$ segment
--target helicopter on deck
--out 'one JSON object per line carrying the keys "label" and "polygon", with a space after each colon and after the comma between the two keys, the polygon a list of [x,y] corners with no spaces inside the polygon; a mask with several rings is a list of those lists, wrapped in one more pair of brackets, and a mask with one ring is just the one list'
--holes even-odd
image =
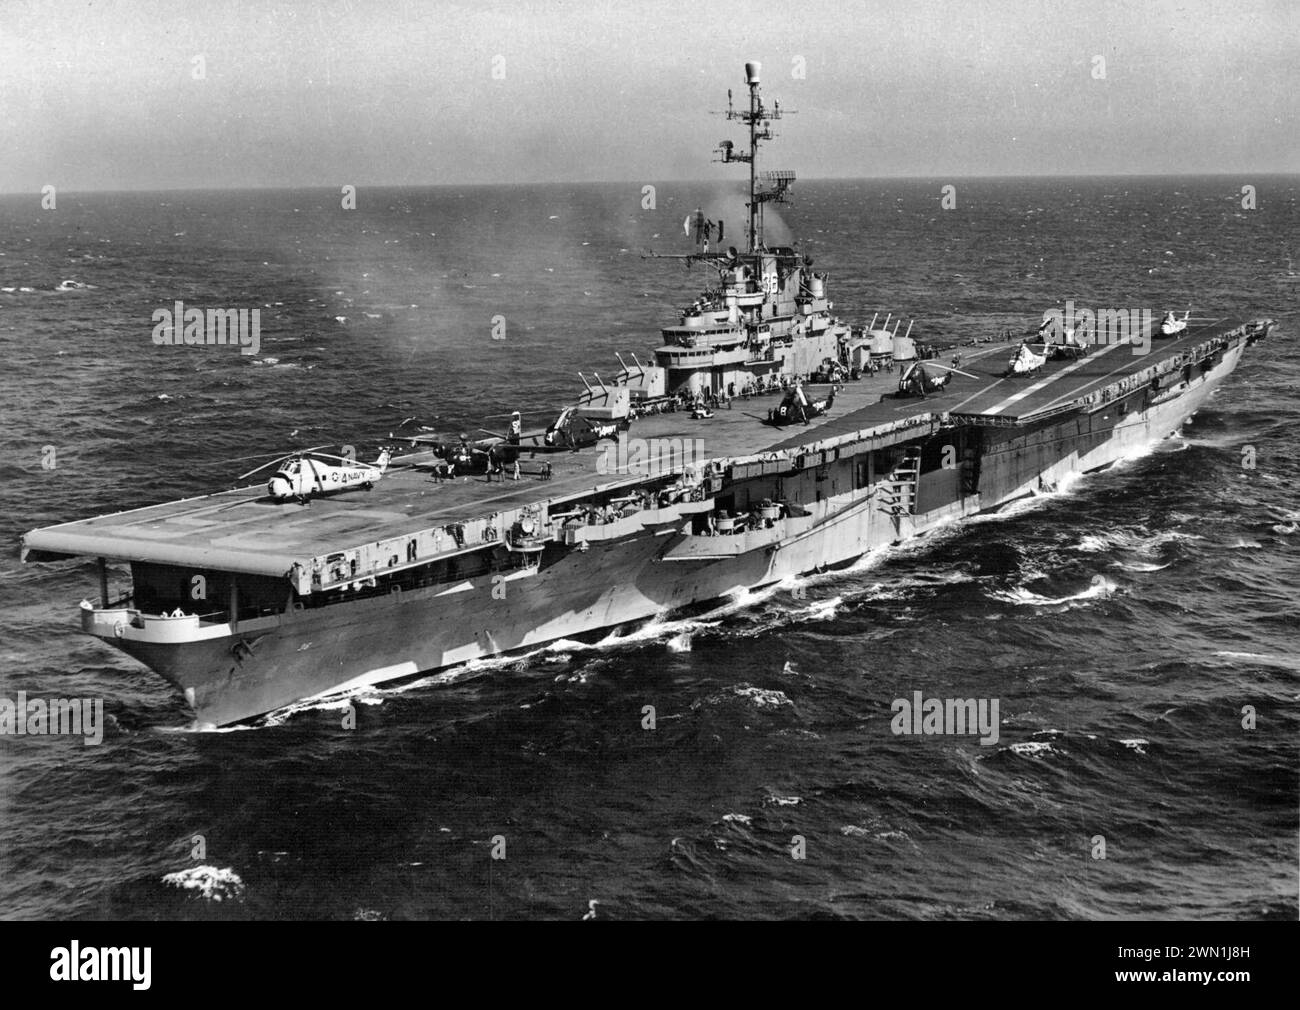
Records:
{"label": "helicopter on deck", "polygon": [[1160,335],[1164,337],[1175,336],[1184,331],[1187,327],[1190,316],[1189,308],[1182,318],[1178,319],[1173,311],[1168,311],[1162,320],[1159,329]]}
{"label": "helicopter on deck", "polygon": [[626,431],[630,425],[629,419],[609,420],[594,418],[580,412],[580,407],[569,406],[564,408],[556,419],[546,430],[543,436],[544,445],[555,448],[576,450],[594,445],[603,439],[616,439],[620,431]]}
{"label": "helicopter on deck", "polygon": [[835,391],[833,386],[825,398],[817,399],[810,399],[804,390],[802,383],[797,383],[794,387],[788,391],[778,406],[769,411],[769,416],[766,423],[779,427],[801,421],[806,424],[811,419],[823,415],[833,406]]}
{"label": "helicopter on deck", "polygon": [[277,502],[296,500],[305,506],[312,495],[324,495],[357,488],[370,489],[384,476],[391,458],[391,451],[384,447],[373,464],[359,463],[351,456],[341,456],[320,452],[321,447],[305,450],[299,450],[279,457],[242,475],[237,479],[242,480],[271,467],[278,467],[267,483],[267,494]]}
{"label": "helicopter on deck", "polygon": [[[928,394],[941,392],[948,384],[954,373],[973,379],[978,377],[952,366],[947,366],[930,360],[923,363],[918,361],[909,366],[900,376],[897,397],[924,397]],[[933,374],[931,370],[937,370],[942,374]]]}
{"label": "helicopter on deck", "polygon": [[1044,353],[1040,354],[1034,352],[1028,342],[1022,342],[1009,360],[1004,376],[1029,375],[1037,373],[1046,363],[1048,359],[1047,347],[1044,347]]}

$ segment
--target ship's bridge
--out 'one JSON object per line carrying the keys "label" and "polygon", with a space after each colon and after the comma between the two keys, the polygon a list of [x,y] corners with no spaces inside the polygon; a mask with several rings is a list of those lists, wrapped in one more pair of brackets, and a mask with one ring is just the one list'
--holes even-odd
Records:
{"label": "ship's bridge", "polygon": [[661,347],[655,351],[658,364],[665,369],[696,371],[706,370],[723,365],[742,365],[750,358],[750,351],[743,343],[729,346],[710,346],[694,348],[685,348],[678,346]]}
{"label": "ship's bridge", "polygon": [[667,327],[662,330],[664,341],[670,347],[727,347],[743,342],[746,338],[743,327],[728,325],[699,327],[687,326]]}

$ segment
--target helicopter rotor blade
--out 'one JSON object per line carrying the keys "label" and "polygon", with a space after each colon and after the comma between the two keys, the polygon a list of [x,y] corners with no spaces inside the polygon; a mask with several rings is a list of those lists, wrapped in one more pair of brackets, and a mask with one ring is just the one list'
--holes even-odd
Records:
{"label": "helicopter rotor blade", "polygon": [[262,471],[277,465],[283,461],[291,458],[297,454],[290,453],[278,457],[256,468],[238,476],[236,479],[242,481]]}
{"label": "helicopter rotor blade", "polygon": [[952,366],[947,366],[931,361],[927,361],[923,363],[923,367],[934,367],[943,369],[947,371],[956,373],[972,379],[978,379],[978,376],[972,374]]}
{"label": "helicopter rotor blade", "polygon": [[510,413],[502,413],[490,415],[486,415],[484,419],[500,419],[512,417],[514,413],[518,413],[522,416],[547,415],[555,413],[554,408],[545,407],[514,412]]}
{"label": "helicopter rotor blade", "polygon": [[228,458],[212,461],[214,465],[237,463],[260,459],[277,458],[282,458],[282,454],[273,452],[269,452]]}
{"label": "helicopter rotor blade", "polygon": [[252,475],[268,468],[285,460],[321,449],[329,447],[332,443],[311,448],[296,450],[278,456],[266,463],[246,473],[239,476],[236,480],[242,480]]}
{"label": "helicopter rotor blade", "polygon": [[310,457],[303,457],[318,462],[323,459],[335,460],[341,463],[354,466],[368,465],[354,457],[351,458],[328,453],[317,452],[313,452]]}
{"label": "helicopter rotor blade", "polygon": [[212,461],[215,464],[235,463],[253,460],[274,458],[279,459],[302,452],[308,452],[329,447],[331,443],[312,448],[292,450],[288,452],[268,452]]}

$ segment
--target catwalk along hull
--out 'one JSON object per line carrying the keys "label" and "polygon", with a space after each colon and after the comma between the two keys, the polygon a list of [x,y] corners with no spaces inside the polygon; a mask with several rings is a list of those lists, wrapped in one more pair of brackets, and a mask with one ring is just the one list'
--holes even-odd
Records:
{"label": "catwalk along hull", "polygon": [[[239,634],[173,644],[115,639],[103,627],[114,620],[111,610],[86,611],[87,630],[102,635],[176,685],[190,701],[200,722],[221,725],[250,718],[302,699],[409,676],[661,616],[675,610],[850,562],[873,549],[907,540],[967,516],[984,512],[1138,453],[1177,430],[1233,371],[1246,344],[1228,347],[1210,369],[1156,396],[1142,388],[1143,410],[1112,408],[1007,428],[983,445],[977,491],[968,489],[957,467],[941,467],[919,476],[912,508],[887,507],[886,480],[854,481],[854,463],[777,478],[786,497],[804,500],[807,514],[766,531],[752,544],[739,538],[695,535],[676,524],[646,525],[629,534],[572,546],[549,543],[540,564],[315,608],[289,609],[282,615],[241,624]],[[953,438],[951,429],[929,440]]]}

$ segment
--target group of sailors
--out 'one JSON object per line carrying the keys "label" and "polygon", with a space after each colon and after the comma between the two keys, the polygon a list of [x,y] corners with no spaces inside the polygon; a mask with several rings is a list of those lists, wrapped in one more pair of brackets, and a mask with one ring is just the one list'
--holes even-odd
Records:
{"label": "group of sailors", "polygon": [[892,374],[894,369],[894,360],[892,355],[870,355],[861,367],[855,366],[850,369],[850,378],[857,379],[864,375],[872,378],[882,370]]}

